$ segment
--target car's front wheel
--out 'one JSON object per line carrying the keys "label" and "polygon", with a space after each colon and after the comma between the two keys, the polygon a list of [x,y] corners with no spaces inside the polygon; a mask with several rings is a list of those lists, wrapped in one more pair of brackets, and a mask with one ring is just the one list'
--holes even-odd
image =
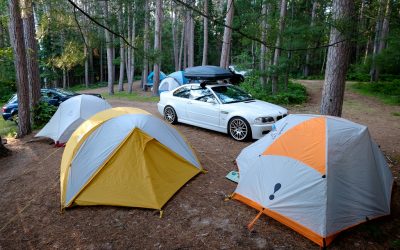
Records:
{"label": "car's front wheel", "polygon": [[177,117],[176,113],[173,107],[169,106],[166,106],[164,109],[164,118],[168,123],[172,124],[176,124],[178,120]]}
{"label": "car's front wheel", "polygon": [[244,119],[240,117],[234,117],[229,121],[228,128],[228,132],[230,136],[234,139],[238,141],[246,141],[250,140],[251,136],[251,128],[248,122]]}

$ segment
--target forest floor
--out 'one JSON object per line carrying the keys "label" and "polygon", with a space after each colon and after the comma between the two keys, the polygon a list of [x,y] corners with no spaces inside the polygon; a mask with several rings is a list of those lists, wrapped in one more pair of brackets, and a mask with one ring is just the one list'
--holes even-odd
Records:
{"label": "forest floor", "polygon": [[[253,231],[249,232],[245,226],[256,216],[257,211],[237,201],[224,201],[225,197],[234,191],[236,184],[224,178],[229,171],[237,169],[233,163],[240,151],[251,143],[235,142],[226,135],[182,124],[175,126],[187,139],[194,149],[207,173],[198,175],[189,182],[165,205],[163,218],[160,219],[156,211],[145,209],[113,207],[109,206],[77,207],[60,212],[59,189],[59,167],[64,148],[55,148],[50,140],[35,140],[32,135],[21,140],[8,139],[7,147],[14,152],[10,157],[0,159],[0,205],[0,249],[44,249],[51,248],[74,249],[125,249],[129,248],[152,249],[160,248],[169,249],[208,248],[229,249],[233,248],[302,249],[319,248],[318,246],[289,228],[266,216],[261,216],[256,223]],[[346,89],[343,117],[368,126],[372,136],[387,156],[395,179],[399,181],[400,139],[400,117],[392,114],[400,111],[400,107],[386,105],[373,98],[359,95]],[[329,248],[387,249],[400,247],[400,192],[395,192],[392,201],[392,215],[368,222],[341,233]],[[307,87],[310,97],[306,104],[287,107],[291,113],[318,113],[322,85],[322,81],[300,81]],[[112,106],[129,106],[141,108],[161,118],[156,109],[156,103],[136,102],[118,99],[107,99]],[[107,89],[89,90],[104,93]],[[148,91],[143,95],[151,95]]]}

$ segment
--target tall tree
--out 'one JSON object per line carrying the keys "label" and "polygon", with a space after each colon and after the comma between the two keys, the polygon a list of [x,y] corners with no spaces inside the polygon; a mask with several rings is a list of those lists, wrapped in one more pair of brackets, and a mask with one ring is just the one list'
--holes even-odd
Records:
{"label": "tall tree", "polygon": [[[114,84],[113,59],[113,45],[112,36],[108,30],[105,30],[106,45],[107,51],[107,60],[108,80],[108,93],[111,95],[115,94],[114,93],[114,89],[113,82]],[[104,4],[103,8],[105,21],[105,25],[108,26],[107,21],[109,17],[109,11],[108,0],[104,0]]]}
{"label": "tall tree", "polygon": [[208,63],[208,19],[207,17],[209,12],[208,9],[208,1],[210,0],[204,0],[204,13],[207,16],[204,17],[203,18],[203,50],[202,65],[207,65]]}
{"label": "tall tree", "polygon": [[[135,67],[135,52],[132,48],[131,46],[128,47],[127,58],[127,69],[128,89],[128,93],[132,93],[133,89],[133,83]],[[128,39],[132,46],[135,46],[136,29],[135,12],[131,7],[128,7]]]}
{"label": "tall tree", "polygon": [[147,77],[149,73],[148,56],[150,44],[149,46],[149,0],[144,0],[144,45],[143,64],[142,81],[142,85],[144,89],[146,89],[147,83]]}
{"label": "tall tree", "polygon": [[23,26],[22,22],[20,9],[19,5],[18,0],[8,0],[9,16],[10,40],[12,44],[14,55],[14,61],[16,73],[17,86],[18,104],[18,117],[19,115],[18,124],[18,130],[17,137],[23,137],[31,132],[30,113],[29,87],[28,78],[27,62],[26,58],[24,41],[23,32]]}
{"label": "tall tree", "polygon": [[281,51],[280,46],[281,48],[282,41],[282,37],[285,25],[285,18],[286,14],[287,4],[286,0],[281,0],[280,5],[279,29],[278,32],[275,45],[274,58],[273,60],[274,72],[272,76],[272,94],[276,94],[278,90],[278,78],[279,72],[278,74],[279,59]]}
{"label": "tall tree", "polygon": [[[30,100],[30,108],[36,107],[40,100],[41,96],[41,90],[39,68],[37,48],[37,42],[35,36],[35,28],[33,12],[32,1],[30,0],[21,0],[21,13],[23,25],[25,46],[26,57],[27,63],[28,76]],[[31,122],[33,122],[33,112],[31,118]]]}
{"label": "tall tree", "polygon": [[174,1],[171,1],[172,23],[171,28],[172,26],[172,35],[173,51],[174,65],[175,71],[178,71],[179,69],[179,56],[178,43],[178,39],[177,32],[178,34],[177,26],[178,28],[177,21],[177,14],[178,16],[176,5],[174,5]]}
{"label": "tall tree", "polygon": [[325,74],[325,78],[322,95],[320,113],[324,115],[341,116],[342,112],[343,101],[345,86],[345,79],[349,63],[350,47],[350,32],[352,20],[352,15],[354,7],[354,3],[353,0],[333,0],[332,9],[332,17],[334,23],[331,28],[330,39],[329,44],[335,44],[329,47],[328,51]]}
{"label": "tall tree", "polygon": [[156,0],[155,24],[155,29],[154,46],[154,50],[157,54],[156,59],[154,65],[153,87],[153,94],[154,96],[158,95],[158,88],[160,79],[160,75],[161,43],[161,37],[162,9],[162,0]]}
{"label": "tall tree", "polygon": [[225,24],[226,25],[224,29],[223,43],[222,45],[220,63],[220,67],[224,68],[228,68],[229,64],[229,54],[231,47],[232,29],[229,27],[232,27],[233,22],[234,8],[234,0],[228,0],[227,3],[227,10]]}
{"label": "tall tree", "polygon": [[268,25],[267,21],[268,13],[268,5],[266,1],[267,0],[264,0],[262,4],[262,25],[261,40],[263,43],[261,44],[260,55],[260,67],[261,75],[260,79],[262,87],[265,88],[267,83],[267,78],[265,73],[266,67],[266,58],[267,48],[265,44],[267,40],[267,31]]}
{"label": "tall tree", "polygon": [[[124,91],[123,84],[125,69],[125,43],[122,37],[120,37],[120,70],[118,87],[118,91],[120,92]],[[120,34],[124,34],[124,26],[123,22],[124,8],[122,3],[121,2],[120,9],[120,10],[118,14],[118,20],[119,30]]]}
{"label": "tall tree", "polygon": [[[308,77],[310,72],[310,62],[311,52],[312,51],[308,50],[306,52],[305,64],[304,67],[304,71],[303,73],[304,77]],[[313,3],[312,7],[311,16],[310,30],[312,31],[315,25],[316,12],[317,10],[318,4],[317,0],[314,0]]]}

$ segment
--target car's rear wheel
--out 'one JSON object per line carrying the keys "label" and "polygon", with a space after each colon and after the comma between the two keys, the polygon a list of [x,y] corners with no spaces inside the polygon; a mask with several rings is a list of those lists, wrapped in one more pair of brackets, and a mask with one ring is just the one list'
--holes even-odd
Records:
{"label": "car's rear wheel", "polygon": [[164,118],[168,123],[172,124],[176,124],[178,120],[177,117],[176,113],[173,107],[169,106],[166,106],[164,110]]}
{"label": "car's rear wheel", "polygon": [[248,122],[244,119],[240,117],[234,117],[229,121],[228,128],[228,132],[230,136],[234,139],[238,141],[246,141],[250,140],[251,136],[251,128]]}

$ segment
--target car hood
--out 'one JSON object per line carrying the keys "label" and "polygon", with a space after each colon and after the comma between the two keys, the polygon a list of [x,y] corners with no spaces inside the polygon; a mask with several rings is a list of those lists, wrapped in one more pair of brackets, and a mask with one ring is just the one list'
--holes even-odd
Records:
{"label": "car hood", "polygon": [[287,109],[284,108],[274,104],[263,101],[257,100],[253,100],[251,101],[241,102],[226,104],[223,105],[223,108],[235,110],[240,110],[252,115],[259,116],[287,114]]}

